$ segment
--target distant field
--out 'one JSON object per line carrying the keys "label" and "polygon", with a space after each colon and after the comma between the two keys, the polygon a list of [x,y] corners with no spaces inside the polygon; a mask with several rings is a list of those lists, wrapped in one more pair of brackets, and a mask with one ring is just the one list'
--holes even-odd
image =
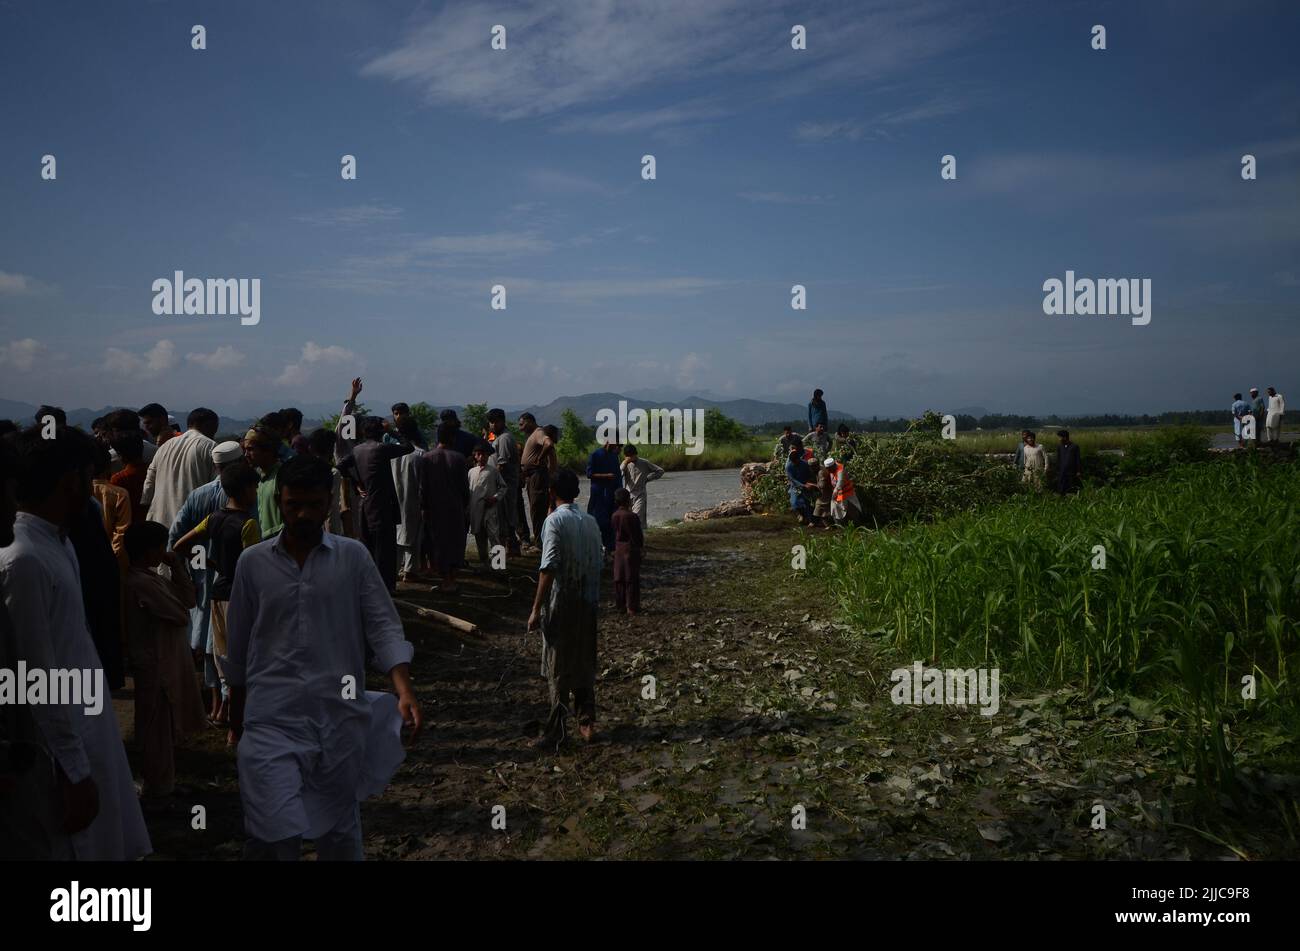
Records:
{"label": "distant field", "polygon": [[[780,431],[752,436],[745,440],[721,442],[706,441],[704,451],[698,455],[686,455],[682,446],[639,446],[643,457],[670,471],[736,468],[748,462],[770,460]],[[1135,442],[1167,427],[1135,427],[1121,428],[1071,429],[1072,439],[1085,454],[1106,450],[1122,450],[1131,448]],[[1014,453],[1020,438],[1019,431],[1000,431],[959,432],[956,439],[945,443],[955,451],[974,453]],[[1053,452],[1057,447],[1056,427],[1049,427],[1038,431],[1038,442]],[[1229,431],[1223,426],[1178,427],[1203,431],[1208,436]],[[561,460],[562,464],[577,469],[585,469],[587,456]]]}
{"label": "distant field", "polygon": [[[1070,428],[1071,439],[1085,453],[1103,450],[1127,449],[1136,441],[1163,427],[1127,427],[1120,429],[1100,429]],[[959,432],[951,444],[959,451],[986,453],[1014,453],[1020,440],[1020,431],[997,431]],[[1057,448],[1056,427],[1046,427],[1037,431],[1037,443],[1053,450]],[[1191,427],[1202,431],[1208,436],[1230,430],[1222,426],[1198,426]]]}
{"label": "distant field", "polygon": [[[1128,449],[1137,440],[1167,427],[1153,425],[1116,428],[1082,428],[1070,427],[1071,437],[1084,454],[1101,450]],[[979,453],[1014,453],[1020,440],[1019,430],[958,431],[956,439],[946,443],[956,451]],[[1043,427],[1036,431],[1039,444],[1055,451],[1058,443],[1055,433],[1060,426],[1052,425]],[[755,438],[767,453],[761,458],[770,458],[771,450],[780,435],[778,431]],[[1197,429],[1210,436],[1231,431],[1229,426],[1206,425],[1190,427],[1176,427],[1182,429]],[[886,436],[891,434],[865,434],[877,436]]]}

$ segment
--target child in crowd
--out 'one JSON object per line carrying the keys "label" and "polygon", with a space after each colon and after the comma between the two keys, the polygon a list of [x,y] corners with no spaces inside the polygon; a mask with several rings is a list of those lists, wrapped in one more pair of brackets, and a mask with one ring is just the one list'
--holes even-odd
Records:
{"label": "child in crowd", "polygon": [[470,494],[469,511],[470,531],[475,538],[480,562],[485,567],[489,565],[490,543],[497,540],[499,533],[496,505],[505,498],[507,486],[496,467],[488,464],[493,452],[487,442],[480,442],[472,452],[474,465],[468,473]]}
{"label": "child in crowd", "polygon": [[816,472],[814,480],[817,488],[817,497],[814,505],[813,516],[814,524],[820,525],[829,529],[833,526],[832,517],[832,503],[834,499],[834,458],[828,458],[822,461],[814,460],[812,464],[815,468]]}
{"label": "child in crowd", "polygon": [[632,509],[631,493],[625,488],[619,488],[614,492],[615,511],[611,518],[615,542],[613,570],[616,604],[619,610],[633,616],[640,612],[640,565],[644,541],[641,519]]}
{"label": "child in crowd", "polygon": [[[125,531],[124,544],[130,566],[124,583],[128,657],[134,681],[135,736],[142,752],[143,803],[159,804],[174,792],[175,778],[174,745],[181,736],[203,728],[204,716],[189,645],[190,610],[196,603],[194,586],[184,560],[177,553],[166,551],[168,529],[156,521],[133,522]],[[155,571],[158,565],[166,565],[170,579]]]}

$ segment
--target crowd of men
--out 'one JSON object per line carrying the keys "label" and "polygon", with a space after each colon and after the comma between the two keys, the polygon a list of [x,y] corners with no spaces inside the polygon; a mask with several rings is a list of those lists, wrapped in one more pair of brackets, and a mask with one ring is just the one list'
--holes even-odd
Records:
{"label": "crowd of men", "polygon": [[[205,407],[189,412],[183,431],[160,404],[108,413],[83,434],[57,407],[42,406],[30,427],[0,420],[0,845],[0,858],[133,859],[152,851],[144,816],[176,811],[175,747],[181,736],[210,727],[223,730],[236,759],[249,858],[295,860],[309,838],[325,860],[362,858],[359,800],[382,789],[403,756],[397,737],[405,725],[412,740],[422,724],[409,670],[415,649],[405,638],[394,600],[399,580],[453,596],[471,536],[487,576],[510,555],[538,555],[538,581],[527,628],[542,633],[542,673],[549,683],[550,713],[537,746],[559,747],[573,717],[583,741],[595,735],[596,623],[601,569],[612,561],[617,606],[631,615],[640,611],[639,567],[646,513],[646,485],[664,471],[612,442],[591,453],[587,512],[578,508],[579,477],[556,459],[557,431],[524,412],[512,433],[502,409],[490,410],[483,432],[466,433],[454,410],[444,410],[434,433],[422,432],[407,403],[394,403],[390,419],[357,415],[361,379],[353,381],[336,427],[303,434],[303,414],[292,407],[263,415],[239,440],[217,441],[218,415]],[[140,782],[133,778],[111,701],[92,705],[83,691],[46,692],[26,704],[3,691],[31,687],[2,676],[18,671],[79,672],[115,691],[132,678]],[[393,693],[364,690],[367,662],[390,677]]]}
{"label": "crowd of men", "polygon": [[1282,423],[1286,409],[1284,397],[1271,385],[1266,392],[1268,396],[1261,396],[1258,388],[1252,387],[1249,391],[1250,400],[1244,400],[1241,393],[1235,393],[1230,408],[1234,432],[1239,448],[1246,448],[1248,443],[1276,446],[1280,443]]}
{"label": "crowd of men", "polygon": [[838,428],[833,440],[829,433],[829,418],[823,390],[816,388],[808,405],[808,431],[802,435],[796,433],[793,425],[785,425],[773,451],[774,461],[784,464],[790,507],[800,524],[830,529],[837,525],[855,523],[861,519],[862,509],[846,467],[857,447],[856,438],[843,423]]}
{"label": "crowd of men", "polygon": [[[828,434],[829,419],[823,391],[816,389],[808,405],[808,432],[799,436],[792,425],[786,425],[774,449],[773,458],[779,462],[783,460],[790,505],[800,524],[830,528],[837,524],[856,521],[861,515],[861,507],[845,467],[856,449],[855,438],[846,425],[840,424],[834,439]],[[1013,463],[1025,483],[1039,489],[1049,488],[1066,496],[1078,492],[1082,484],[1082,461],[1079,447],[1066,429],[1057,430],[1058,445],[1054,461],[1030,429],[1022,430]],[[1278,446],[1281,438],[1281,427],[1286,408],[1283,396],[1273,387],[1268,387],[1264,397],[1252,386],[1249,402],[1236,392],[1230,410],[1238,446],[1244,448],[1249,444]]]}
{"label": "crowd of men", "polygon": [[[857,449],[857,439],[846,424],[839,425],[833,439],[828,432],[829,418],[823,390],[816,389],[808,405],[809,431],[799,436],[792,425],[786,425],[774,449],[773,458],[784,463],[790,507],[800,524],[830,529],[837,525],[856,523],[862,519],[862,509],[846,467]],[[1057,431],[1058,445],[1054,467],[1033,431],[1022,430],[1014,464],[1025,482],[1039,488],[1047,486],[1049,470],[1055,474],[1054,490],[1063,495],[1077,492],[1081,485],[1082,468],[1079,446],[1072,442],[1068,430]]]}

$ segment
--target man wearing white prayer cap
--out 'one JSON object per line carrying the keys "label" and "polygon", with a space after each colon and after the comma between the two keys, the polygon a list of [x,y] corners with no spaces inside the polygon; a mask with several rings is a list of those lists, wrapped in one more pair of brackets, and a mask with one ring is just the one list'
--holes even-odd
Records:
{"label": "man wearing white prayer cap", "polygon": [[227,440],[216,445],[212,451],[212,461],[218,467],[243,458],[243,450],[241,444],[234,440]]}
{"label": "man wearing white prayer cap", "polygon": [[[222,725],[228,723],[228,691],[222,683],[212,653],[209,599],[213,578],[206,568],[193,567],[192,553],[186,553],[196,591],[196,606],[191,609],[190,644],[192,649],[202,651],[205,658],[204,671],[205,685],[211,692],[208,715],[215,724]],[[215,470],[215,478],[190,492],[170,526],[168,544],[168,551],[181,538],[207,517],[225,506],[227,499],[220,483],[221,470],[227,465],[243,458],[243,449],[239,442],[227,439],[211,448],[210,457]],[[205,542],[205,566],[209,551]]]}

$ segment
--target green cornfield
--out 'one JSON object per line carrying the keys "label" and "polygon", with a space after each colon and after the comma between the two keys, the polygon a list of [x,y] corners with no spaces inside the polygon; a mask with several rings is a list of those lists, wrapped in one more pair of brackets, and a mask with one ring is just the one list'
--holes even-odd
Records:
{"label": "green cornfield", "polygon": [[887,532],[857,530],[810,542],[809,567],[825,573],[847,619],[855,628],[884,637],[902,656],[944,666],[997,666],[1011,690],[1065,684],[1172,700],[1191,726],[1201,767],[1220,780],[1226,768],[1221,732],[1221,711],[1241,706],[1242,677],[1255,677],[1259,705],[1295,710],[1298,691],[1290,675],[1300,651],[1300,471],[1295,464],[1267,464],[1241,459],[1179,466],[1157,477],[1120,487],[1097,489],[1064,499],[1051,495],[1019,496],[999,504],[932,523],[913,522]]}

